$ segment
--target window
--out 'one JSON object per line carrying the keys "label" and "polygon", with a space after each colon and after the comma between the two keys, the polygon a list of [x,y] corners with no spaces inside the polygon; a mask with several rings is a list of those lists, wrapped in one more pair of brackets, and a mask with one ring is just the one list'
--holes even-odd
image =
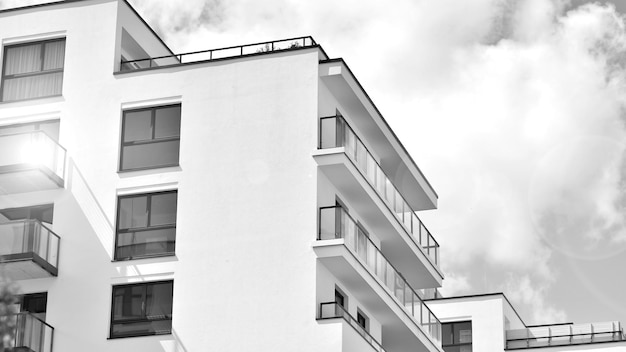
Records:
{"label": "window", "polygon": [[442,347],[445,352],[472,352],[472,330],[471,321],[462,322],[446,323],[442,324]]}
{"label": "window", "polygon": [[181,104],[123,111],[121,153],[119,171],[165,167],[178,165],[179,159]]}
{"label": "window", "polygon": [[175,251],[177,196],[177,191],[164,192],[138,195],[122,196],[118,198],[117,230],[115,254],[115,260],[123,260],[154,256],[173,255]]}
{"label": "window", "polygon": [[158,282],[113,286],[112,311],[110,337],[114,338],[136,336],[166,334],[171,334],[172,322],[173,280],[172,281]]}
{"label": "window", "polygon": [[19,312],[28,312],[32,314],[38,318],[44,321],[46,316],[47,296],[47,292],[38,293],[26,294],[22,296],[19,305]]}
{"label": "window", "polygon": [[62,89],[65,51],[65,38],[31,43],[5,46],[2,76],[2,101],[13,101],[53,96],[62,94]]}
{"label": "window", "polygon": [[344,308],[346,308],[345,302],[345,298],[343,294],[336,289],[334,294],[335,296],[335,302],[340,306]]}
{"label": "window", "polygon": [[357,310],[357,324],[361,327],[366,331],[368,330],[368,326],[367,328],[368,323],[368,319],[366,315],[359,310]]}

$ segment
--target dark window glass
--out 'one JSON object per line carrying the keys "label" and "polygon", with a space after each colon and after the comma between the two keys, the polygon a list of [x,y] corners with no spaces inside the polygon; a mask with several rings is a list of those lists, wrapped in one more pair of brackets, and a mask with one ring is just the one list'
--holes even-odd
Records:
{"label": "dark window glass", "polygon": [[361,312],[357,312],[357,321],[358,325],[362,327],[363,329],[367,329],[366,324],[367,326],[367,319]]}
{"label": "dark window glass", "polygon": [[177,200],[177,191],[127,196],[120,197],[118,201],[118,217],[115,259],[128,259],[167,255],[173,255],[175,250]]}
{"label": "dark window glass", "polygon": [[173,281],[127,285],[122,285],[113,287],[111,329],[110,333],[110,338],[134,336],[165,334],[171,333],[172,306],[173,292]]}
{"label": "dark window glass", "polygon": [[335,290],[335,302],[342,307],[346,308],[345,307],[345,299],[343,295],[337,290]]}
{"label": "dark window glass", "polygon": [[60,95],[62,90],[65,48],[65,38],[33,43],[6,46],[4,50],[4,58],[2,78],[2,101],[14,101]]}
{"label": "dark window glass", "polygon": [[178,165],[179,159],[180,135],[181,105],[172,105],[157,107],[123,111],[122,142],[120,164],[120,171],[163,167]]}
{"label": "dark window glass", "polygon": [[472,330],[471,321],[462,322],[446,323],[442,324],[442,346],[445,352],[472,352]]}

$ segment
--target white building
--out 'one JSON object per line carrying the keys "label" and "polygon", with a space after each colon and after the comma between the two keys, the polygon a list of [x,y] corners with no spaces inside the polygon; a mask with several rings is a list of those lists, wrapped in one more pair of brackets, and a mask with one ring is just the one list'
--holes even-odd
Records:
{"label": "white building", "polygon": [[2,70],[0,117],[0,251],[3,271],[20,285],[23,295],[15,345],[34,351],[347,351],[441,351],[439,321],[422,302],[428,289],[442,285],[437,243],[414,212],[437,207],[437,195],[342,59],[330,59],[310,36],[175,56],[125,0],[87,0],[64,2],[0,11]]}
{"label": "white building", "polygon": [[442,346],[445,352],[468,352],[472,351],[491,352],[516,351],[521,352],[528,350],[539,352],[587,351],[618,352],[626,351],[626,337],[619,321],[577,324],[571,323],[561,323],[545,325],[526,325],[504,294],[500,293],[467,296],[451,297],[428,300],[427,304],[442,322]]}

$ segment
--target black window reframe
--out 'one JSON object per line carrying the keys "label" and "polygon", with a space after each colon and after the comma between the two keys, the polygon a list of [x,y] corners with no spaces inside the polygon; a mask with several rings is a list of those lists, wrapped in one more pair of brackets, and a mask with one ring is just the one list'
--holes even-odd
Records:
{"label": "black window reframe", "polygon": [[[125,338],[146,336],[167,335],[172,333],[171,323],[173,314],[173,286],[174,280],[162,280],[160,281],[155,281],[136,283],[121,284],[112,286],[111,295],[111,308],[110,320],[109,339]],[[136,287],[146,287],[146,291],[144,291],[142,299],[142,314],[145,315],[146,307],[146,294],[148,286],[153,286],[167,283],[171,284],[172,295],[170,299],[172,310],[166,319],[150,319],[146,318],[142,319],[119,321],[115,320],[115,307],[116,289]],[[115,324],[124,323],[151,322],[150,321],[170,321],[170,328],[168,332],[158,332],[152,333],[140,332],[132,334],[126,334],[119,336],[115,336],[113,329]]]}
{"label": "black window reframe", "polygon": [[[178,216],[178,190],[167,190],[165,191],[161,191],[142,193],[119,195],[117,196],[116,221],[115,243],[113,255],[113,261],[123,261],[149,258],[175,256],[176,231]],[[125,233],[160,230],[161,229],[173,229],[174,233],[173,250],[168,252],[158,253],[145,255],[127,256],[118,257],[118,245],[120,233]],[[146,221],[148,225],[145,227],[139,227],[124,229],[120,229],[120,222],[121,218],[120,214],[121,208],[121,203],[123,199],[134,198],[138,198],[141,197],[147,197],[146,206],[148,213]],[[156,195],[162,195],[165,194],[175,194],[176,203],[175,218],[175,222],[171,224],[163,225],[150,226],[150,222],[152,214],[152,197]]]}
{"label": "black window reframe", "polygon": [[[25,77],[30,77],[46,75],[60,72],[64,73],[65,69],[65,52],[67,48],[67,44],[66,37],[59,38],[55,38],[39,40],[13,44],[8,44],[3,46],[2,55],[3,53],[2,64],[2,69],[0,77],[0,102],[15,102],[49,98],[62,96],[62,91],[63,83],[61,83],[61,92],[55,94],[21,99],[5,100],[4,98],[5,80],[10,79],[17,79]],[[10,75],[9,76],[5,75],[6,67],[7,69],[6,61],[8,57],[7,51],[13,48],[24,46],[31,46],[34,45],[39,45],[43,47],[40,54],[42,58],[41,63],[41,68],[39,71]],[[45,45],[54,42],[64,42],[63,67],[60,68],[44,70],[45,62],[44,58],[45,56]],[[62,81],[64,78],[64,74],[63,75]]]}
{"label": "black window reframe", "polygon": [[[137,108],[122,109],[121,132],[119,157],[118,172],[127,172],[147,170],[171,167],[175,167],[180,165],[180,123],[182,119],[182,102],[169,104],[159,105]],[[178,141],[178,155],[175,163],[151,166],[147,166],[124,168],[124,153],[125,147],[172,142],[173,141]],[[151,120],[152,134],[151,139],[148,140],[132,141],[125,142],[126,128],[126,114],[140,112],[143,111],[151,111]],[[179,132],[177,137],[155,138],[156,132],[156,128],[154,128],[156,119],[156,112],[161,109],[173,108],[174,107],[178,107],[180,112],[178,117],[179,121]]]}

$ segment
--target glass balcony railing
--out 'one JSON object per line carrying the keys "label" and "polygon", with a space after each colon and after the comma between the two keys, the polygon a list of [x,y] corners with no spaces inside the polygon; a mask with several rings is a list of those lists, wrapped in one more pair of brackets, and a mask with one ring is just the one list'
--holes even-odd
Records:
{"label": "glass balcony railing", "polygon": [[581,324],[567,324],[531,327],[524,329],[506,330],[506,349],[521,349],[543,347],[597,343],[617,341],[626,341],[626,337],[619,321],[608,322]]}
{"label": "glass balcony railing", "polygon": [[342,318],[351,326],[373,347],[375,351],[380,352],[386,352],[382,346],[376,339],[371,336],[367,330],[358,324],[357,320],[352,317],[342,306],[335,302],[320,303],[319,319],[321,320],[325,319]]}
{"label": "glass balcony railing", "polygon": [[52,344],[54,328],[42,320],[30,313],[24,312],[23,313],[1,316],[0,317],[9,326],[13,329],[13,338],[4,344],[7,350],[15,351],[52,352]]}
{"label": "glass balcony railing", "polygon": [[0,261],[15,258],[19,258],[21,254],[33,253],[43,259],[48,263],[56,270],[58,267],[58,261],[60,237],[53,232],[38,220],[32,220],[20,220],[0,223]]}
{"label": "glass balcony railing", "polygon": [[339,206],[319,208],[319,229],[318,240],[344,239],[344,244],[369,271],[374,276],[380,280],[398,302],[415,320],[430,337],[440,345],[441,341],[441,323],[424,303],[421,297],[383,255],[377,247],[369,238],[364,230]]}
{"label": "glass balcony railing", "polygon": [[352,129],[341,116],[320,118],[320,134],[319,149],[343,147],[349,158],[404,227],[412,236],[435,265],[439,265],[439,245],[432,235],[405,200],[401,194],[385,174],[380,166]]}
{"label": "glass balcony railing", "polygon": [[54,174],[58,179],[63,179],[65,166],[65,156],[66,152],[64,148],[42,131],[28,132],[4,135],[0,135],[0,150],[4,151],[0,155],[0,167],[20,165],[28,165],[36,167],[44,167]]}
{"label": "glass balcony railing", "polygon": [[120,71],[124,72],[151,68],[164,67],[188,63],[238,57],[255,54],[259,54],[316,46],[317,44],[312,37],[308,36],[273,41],[206,50],[177,54],[133,60],[122,60],[120,64]]}

